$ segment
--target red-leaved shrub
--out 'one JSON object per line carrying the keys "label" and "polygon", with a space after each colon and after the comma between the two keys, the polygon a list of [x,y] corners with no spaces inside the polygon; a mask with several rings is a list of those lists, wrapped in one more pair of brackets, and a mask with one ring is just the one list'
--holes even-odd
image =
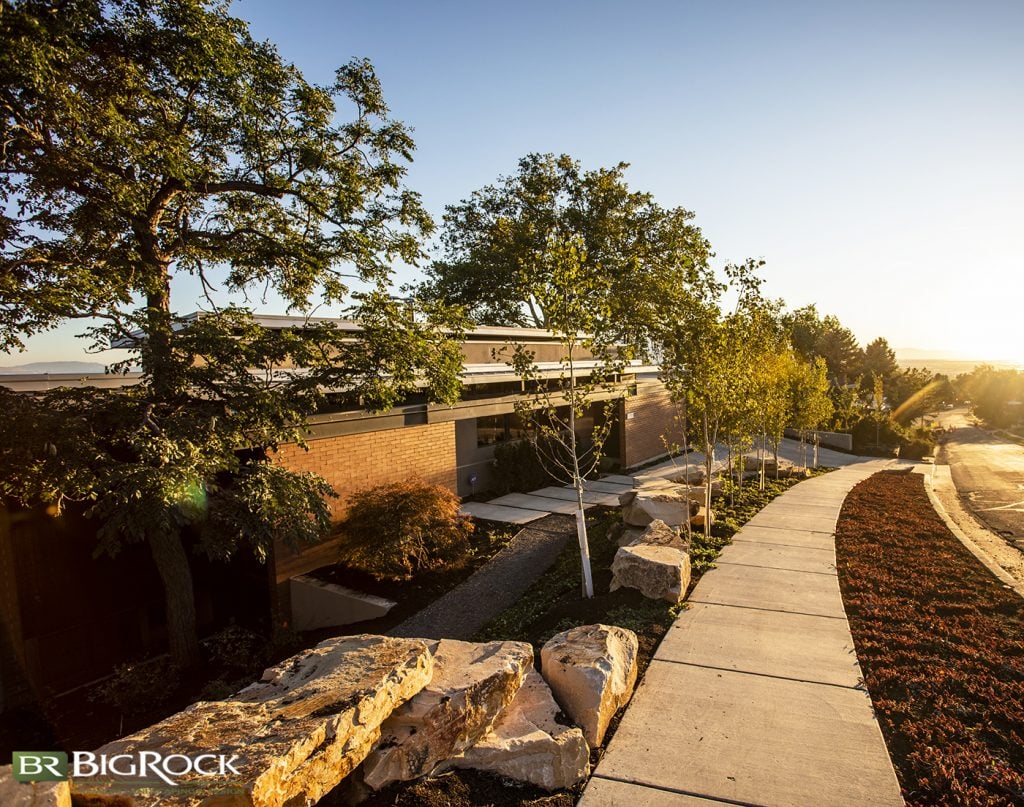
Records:
{"label": "red-leaved shrub", "polygon": [[340,525],[342,563],[381,580],[408,580],[419,573],[463,562],[469,550],[468,537],[473,531],[472,522],[459,515],[460,499],[447,488],[418,481],[408,481],[378,486],[358,493],[352,498],[346,518]]}

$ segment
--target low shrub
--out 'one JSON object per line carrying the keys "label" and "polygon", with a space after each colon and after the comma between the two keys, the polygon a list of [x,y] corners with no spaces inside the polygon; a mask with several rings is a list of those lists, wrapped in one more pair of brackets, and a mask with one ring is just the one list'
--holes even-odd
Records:
{"label": "low shrub", "polygon": [[529,492],[557,482],[544,466],[536,446],[532,441],[523,439],[496,445],[493,463],[493,475],[495,491],[502,494],[513,492]]}
{"label": "low shrub", "polygon": [[935,441],[930,431],[919,429],[908,429],[886,418],[879,418],[868,416],[857,422],[852,428],[854,452],[861,454],[876,456],[892,456],[898,447],[900,458],[917,460],[932,453],[935,446]]}
{"label": "low shrub", "polygon": [[249,673],[256,670],[267,662],[267,639],[257,633],[237,625],[230,625],[203,640],[202,644],[209,660],[215,666],[228,672]]}
{"label": "low shrub", "polygon": [[96,688],[96,698],[102,702],[114,707],[126,716],[136,716],[166,704],[176,693],[181,682],[181,671],[167,655],[143,661],[126,663],[116,667],[113,675]]}
{"label": "low shrub", "polygon": [[[513,492],[530,492],[553,484],[563,485],[571,480],[567,478],[560,478],[548,470],[552,463],[542,458],[554,456],[563,467],[571,467],[571,452],[561,443],[547,436],[541,435],[535,440],[524,439],[498,444],[495,449],[493,464],[494,490],[502,494]],[[592,476],[615,467],[615,460],[602,456]],[[591,457],[588,446],[582,440],[577,449],[582,464],[589,466]]]}
{"label": "low shrub", "polygon": [[364,572],[380,580],[405,581],[420,573],[463,562],[469,551],[468,537],[473,531],[472,522],[459,515],[460,499],[447,488],[418,481],[407,481],[374,487],[356,494],[351,501],[347,516],[339,526],[341,562],[353,569]]}

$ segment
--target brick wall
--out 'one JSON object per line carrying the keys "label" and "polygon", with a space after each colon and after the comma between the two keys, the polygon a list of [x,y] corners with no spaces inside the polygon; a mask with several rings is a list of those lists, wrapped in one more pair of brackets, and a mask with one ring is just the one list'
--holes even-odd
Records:
{"label": "brick wall", "polygon": [[[323,477],[341,496],[329,502],[334,519],[340,519],[346,510],[348,497],[354,493],[373,486],[415,478],[456,490],[455,423],[448,422],[312,440],[307,451],[294,444],[282,445],[276,456],[276,461],[293,470],[314,472]],[[275,546],[275,579],[279,583],[291,577],[333,562],[336,557],[336,542],[328,539],[297,554],[284,546]]]}
{"label": "brick wall", "polygon": [[665,443],[662,439],[665,435],[670,443],[682,444],[680,425],[674,421],[678,408],[671,402],[669,394],[661,384],[643,384],[638,387],[638,394],[623,400],[623,431],[622,464],[627,468],[640,464],[666,453]]}

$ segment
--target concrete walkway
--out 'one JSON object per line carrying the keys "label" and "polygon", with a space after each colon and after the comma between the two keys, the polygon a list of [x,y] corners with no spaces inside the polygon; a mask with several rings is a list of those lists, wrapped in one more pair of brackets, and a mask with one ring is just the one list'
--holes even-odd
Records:
{"label": "concrete walkway", "polygon": [[825,805],[903,805],[895,774],[862,681],[835,571],[834,528],[845,497],[855,484],[891,463],[847,457],[847,468],[805,481],[772,502],[745,526],[691,593],[690,604],[665,637],[581,799],[581,807],[680,807],[684,805]]}
{"label": "concrete walkway", "polygon": [[551,515],[520,531],[509,544],[467,579],[421,611],[389,631],[392,636],[470,640],[481,627],[514,603],[555,561],[565,543],[576,535],[574,518],[562,515]]}

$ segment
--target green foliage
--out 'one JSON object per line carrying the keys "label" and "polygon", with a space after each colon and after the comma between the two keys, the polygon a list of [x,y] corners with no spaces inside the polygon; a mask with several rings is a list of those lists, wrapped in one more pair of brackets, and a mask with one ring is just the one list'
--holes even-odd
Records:
{"label": "green foliage", "polygon": [[165,655],[145,661],[126,663],[116,667],[112,676],[97,687],[95,694],[98,700],[116,708],[125,716],[136,716],[161,707],[175,695],[181,683],[181,669]]}
{"label": "green foliage", "polygon": [[834,316],[828,315],[822,318],[813,304],[786,315],[784,321],[794,348],[804,359],[812,362],[819,357],[825,360],[829,379],[834,385],[842,386],[854,381],[861,375],[864,355],[853,333]]}
{"label": "green foliage", "polygon": [[[537,455],[548,472],[557,479],[577,484],[596,470],[600,463],[604,443],[610,432],[615,401],[605,402],[603,416],[581,441],[577,424],[593,406],[597,392],[611,393],[616,391],[615,378],[632,352],[629,346],[616,343],[603,318],[612,305],[606,280],[591,262],[578,235],[562,239],[552,236],[543,255],[536,256],[536,264],[524,266],[532,296],[547,311],[548,327],[558,337],[563,353],[557,379],[552,380],[548,371],[539,368],[532,350],[522,344],[514,345],[510,363],[524,383],[526,394],[515,406],[521,421],[530,425],[531,440]],[[577,366],[585,359],[593,363],[585,370]]]}
{"label": "green foliage", "polygon": [[531,154],[520,160],[517,173],[474,192],[470,198],[446,209],[442,239],[446,258],[431,265],[426,293],[433,298],[464,306],[476,321],[488,324],[549,327],[551,320],[550,300],[537,299],[531,270],[546,261],[552,240],[563,242],[574,237],[588,258],[583,271],[603,287],[603,305],[593,313],[598,331],[615,334],[616,340],[633,345],[645,343],[665,312],[682,310],[692,284],[700,283],[707,272],[709,246],[698,228],[692,224],[693,214],[681,208],[665,209],[656,204],[650,194],[629,190],[624,178],[625,162],[611,168],[583,171],[579,163],[567,155]]}
{"label": "green foliage", "polygon": [[[532,350],[515,344],[509,362],[525,383],[527,395],[517,405],[517,414],[533,428],[537,454],[550,474],[581,489],[583,479],[600,466],[604,442],[610,433],[615,402],[608,399],[590,434],[579,435],[577,424],[594,405],[596,393],[621,392],[614,379],[629,360],[650,354],[653,337],[666,318],[685,308],[694,288],[710,282],[708,245],[687,210],[662,210],[649,194],[630,192],[624,181],[625,163],[612,169],[584,172],[570,157],[532,154],[520,160],[518,174],[475,192],[469,201],[447,208],[443,238],[447,259],[431,266],[429,282],[421,289],[428,298],[464,306],[475,319],[491,324],[531,324],[551,330],[563,348],[556,379],[538,367]],[[583,566],[585,596],[591,595],[589,564]],[[586,528],[581,515],[581,554],[587,555]]]}
{"label": "green foliage", "polygon": [[326,301],[342,301],[348,290],[339,266],[349,264],[366,279],[384,276],[396,258],[414,262],[421,252],[415,232],[432,226],[417,197],[398,185],[414,145],[406,127],[389,119],[380,86],[368,61],[356,59],[340,69],[329,86],[310,85],[270,44],[253,41],[244,22],[228,15],[225,5],[188,0],[89,1],[56,10],[49,3],[29,0],[4,5],[0,36],[7,46],[2,72],[5,142],[2,181],[4,248],[1,332],[6,346],[65,317],[112,310],[129,301],[132,292],[159,296],[166,267],[200,275],[217,266],[228,266],[227,285],[235,289],[268,283],[298,307],[319,287]]}
{"label": "green foliage", "polygon": [[961,397],[969,399],[976,415],[983,420],[993,426],[1002,427],[1010,426],[1024,419],[1024,407],[1019,403],[1010,403],[1024,401],[1024,372],[1008,369],[998,369],[990,365],[981,365],[968,374],[957,378],[957,384]]}
{"label": "green foliage", "polygon": [[854,424],[852,430],[854,452],[867,455],[892,456],[898,448],[900,458],[917,460],[932,454],[937,444],[934,437],[928,429],[908,429],[890,417],[883,414],[879,415],[870,414]]}
{"label": "green foliage", "polygon": [[829,391],[829,383],[827,375],[827,366],[824,359],[819,357],[812,363],[798,361],[792,365],[790,374],[791,420],[793,427],[804,430],[814,430],[831,416],[833,409]]}
{"label": "green foliage", "polygon": [[885,383],[900,372],[894,352],[884,338],[879,337],[865,347],[860,371],[865,380],[873,375],[879,375]]}
{"label": "green foliage", "polygon": [[[149,540],[164,583],[172,651],[183,665],[198,661],[189,568],[180,541],[182,529],[197,532],[207,553],[223,558],[245,543],[262,558],[275,536],[296,544],[316,539],[326,528],[325,483],[272,466],[269,457],[282,442],[302,442],[306,416],[325,404],[323,389],[342,390],[371,410],[391,407],[425,383],[430,400],[451,403],[458,395],[460,313],[391,299],[391,266],[398,261],[415,264],[432,223],[416,195],[401,184],[414,145],[406,127],[391,119],[373,68],[365,59],[348,62],[324,87],[311,84],[268,43],[253,41],[244,22],[229,15],[226,5],[195,0],[93,0],[57,7],[41,0],[3,3],[0,36],[6,47],[0,82],[5,146],[0,158],[0,349],[19,347],[25,337],[75,318],[99,318],[91,334],[96,349],[128,346],[132,357],[115,370],[141,363],[142,382],[127,390],[60,390],[16,399],[5,394],[0,411],[1,494],[22,502],[81,500],[104,522],[101,549],[115,553],[122,541]],[[359,339],[328,324],[299,319],[295,328],[263,329],[245,309],[217,306],[216,292],[245,292],[272,289],[300,314],[315,303],[337,305],[362,327]],[[178,317],[170,300],[174,277],[198,277],[209,309],[196,319]],[[350,295],[353,280],[363,291]]]}
{"label": "green foliage", "polygon": [[517,440],[500,444],[495,448],[494,459],[494,473],[495,489],[498,493],[527,492],[547,486],[557,481],[546,469],[537,448],[536,442],[528,440]]}
{"label": "green foliage", "polygon": [[214,667],[239,674],[250,674],[268,662],[268,644],[266,638],[251,630],[235,625],[229,626],[201,641],[209,661]]}
{"label": "green foliage", "polygon": [[420,573],[463,562],[468,552],[468,538],[474,528],[469,520],[459,515],[460,499],[447,488],[416,481],[408,481],[375,487],[353,495],[346,518],[338,527],[341,537],[340,560],[349,567],[369,574],[381,580],[408,580]]}
{"label": "green foliage", "polygon": [[[479,641],[506,640],[534,641],[549,638],[553,631],[545,637],[535,636],[531,630],[532,626],[544,617],[553,604],[566,597],[577,598],[579,589],[578,580],[581,573],[581,557],[575,546],[570,541],[559,555],[554,564],[511,606],[492,620],[479,631],[475,639]],[[611,529],[621,520],[618,510],[610,510],[588,518],[588,533],[593,564],[598,568],[609,568],[618,546],[610,537]]]}

